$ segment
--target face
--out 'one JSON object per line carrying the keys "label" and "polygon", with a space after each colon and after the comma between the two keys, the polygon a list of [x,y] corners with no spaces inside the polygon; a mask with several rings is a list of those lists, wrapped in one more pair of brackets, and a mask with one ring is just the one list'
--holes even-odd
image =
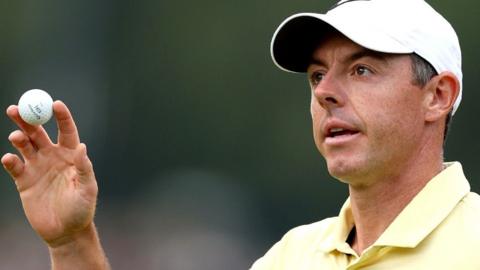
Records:
{"label": "face", "polygon": [[352,185],[368,185],[387,177],[393,177],[404,170],[409,162],[414,162],[415,156],[422,149],[421,137],[425,122],[422,106],[425,91],[413,83],[410,56],[404,55],[382,54],[365,49],[339,34],[333,34],[314,51],[312,63],[307,70],[312,93],[311,106],[314,138],[317,148],[326,160],[328,169],[331,175]]}

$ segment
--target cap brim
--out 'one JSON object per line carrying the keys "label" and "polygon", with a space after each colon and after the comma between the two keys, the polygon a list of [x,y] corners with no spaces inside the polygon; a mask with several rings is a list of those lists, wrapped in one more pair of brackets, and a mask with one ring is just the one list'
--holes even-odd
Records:
{"label": "cap brim", "polygon": [[351,20],[354,18],[338,19],[325,14],[309,13],[300,13],[289,17],[278,27],[273,36],[271,44],[271,55],[274,62],[280,69],[290,72],[306,72],[307,69],[311,62],[313,52],[320,44],[325,35],[334,31],[338,31],[349,39],[363,47],[376,51],[388,53],[413,53],[411,49],[404,46],[382,31],[373,31],[372,27],[365,25],[360,25]]}

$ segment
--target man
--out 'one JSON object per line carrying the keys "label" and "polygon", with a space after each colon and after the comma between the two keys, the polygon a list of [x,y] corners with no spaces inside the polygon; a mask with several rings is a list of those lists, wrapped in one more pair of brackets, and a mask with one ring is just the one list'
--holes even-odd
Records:
{"label": "man", "polygon": [[291,230],[261,258],[252,266],[251,270],[317,269],[480,269],[480,260],[476,254],[480,239],[480,197],[472,192],[459,163],[443,163],[443,147],[449,120],[460,104],[462,88],[461,53],[456,33],[448,22],[423,0],[344,0],[339,2],[325,14],[301,13],[287,18],[275,32],[271,47],[273,60],[282,70],[307,73],[311,88],[311,110],[314,139],[317,147],[325,159],[330,175],[349,185],[349,196],[338,216]]}
{"label": "man", "polygon": [[[461,77],[460,50],[455,32],[442,17],[421,0],[359,0],[340,2],[326,14],[305,14],[295,15],[286,20],[275,33],[272,44],[272,58],[283,70],[307,72],[312,91],[311,109],[315,143],[326,160],[330,174],[349,185],[350,195],[339,216],[294,229],[253,265],[253,270],[276,269],[480,269],[480,261],[476,256],[476,248],[480,240],[480,198],[470,190],[459,163],[442,164],[443,141],[449,115],[457,109],[461,99]],[[66,106],[57,100],[53,107],[59,128],[58,142],[53,144],[42,127],[29,126],[20,119],[17,106],[10,106],[6,113],[20,128],[8,137],[22,157],[8,153],[1,158],[2,164],[15,181],[29,222],[48,245],[54,269],[110,269],[100,244],[93,221],[97,191],[95,176],[84,145],[80,143],[76,127]]]}

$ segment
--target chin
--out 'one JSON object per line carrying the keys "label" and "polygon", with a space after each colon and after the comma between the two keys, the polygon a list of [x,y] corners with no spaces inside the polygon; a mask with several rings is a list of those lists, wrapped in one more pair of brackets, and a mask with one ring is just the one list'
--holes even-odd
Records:
{"label": "chin", "polygon": [[330,175],[340,181],[344,183],[350,184],[355,179],[361,178],[363,174],[363,169],[365,167],[360,165],[359,162],[348,161],[348,162],[344,160],[340,161],[327,161],[327,167]]}

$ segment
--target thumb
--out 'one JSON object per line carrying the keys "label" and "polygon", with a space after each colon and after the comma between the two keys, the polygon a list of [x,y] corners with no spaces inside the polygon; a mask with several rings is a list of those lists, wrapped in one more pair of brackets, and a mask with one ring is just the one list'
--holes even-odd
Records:
{"label": "thumb", "polygon": [[94,178],[93,167],[91,162],[87,155],[87,151],[86,146],[84,143],[80,143],[75,151],[74,164],[77,171],[78,177],[79,175],[79,180],[82,184],[86,184],[93,180]]}

